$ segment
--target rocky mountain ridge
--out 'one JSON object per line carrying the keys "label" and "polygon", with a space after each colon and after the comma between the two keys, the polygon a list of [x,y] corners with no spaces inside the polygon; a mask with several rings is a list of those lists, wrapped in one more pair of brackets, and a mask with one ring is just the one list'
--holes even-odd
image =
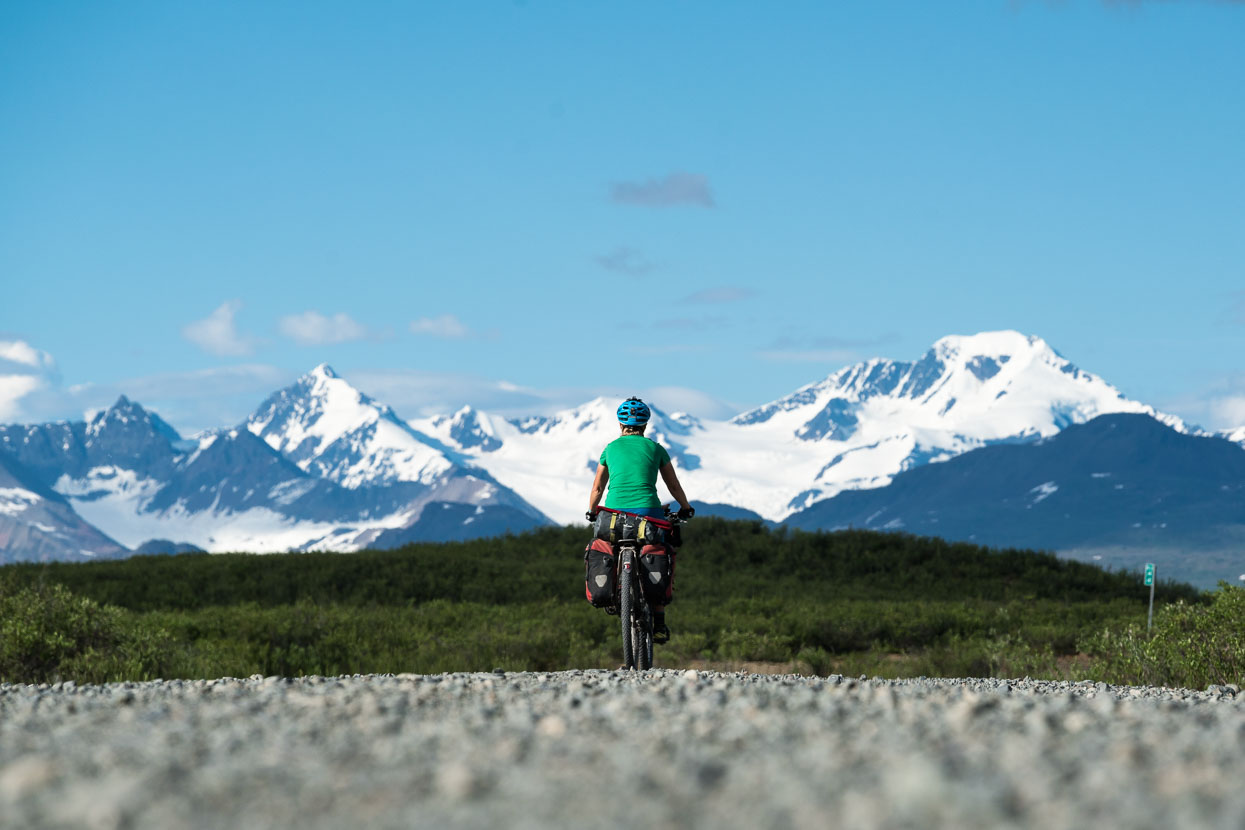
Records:
{"label": "rocky mountain ridge", "polygon": [[[453,414],[406,420],[321,364],[286,388],[274,392],[240,425],[184,439],[156,414],[125,398],[82,422],[0,427],[0,450],[101,533],[100,555],[114,555],[108,544],[134,548],[151,540],[212,551],[349,550],[420,540],[464,538],[580,519],[600,450],[618,435],[614,398],[599,398],[556,414],[509,419],[465,407]],[[668,447],[688,494],[708,509],[781,521],[845,492],[884,488],[902,473],[986,447],[1037,442],[1106,413],[1147,414],[1182,432],[1186,425],[1124,395],[1105,381],[1069,363],[1040,338],[1005,331],[942,338],[915,362],[875,359],[848,366],[781,398],[723,422],[654,407],[648,436]]]}

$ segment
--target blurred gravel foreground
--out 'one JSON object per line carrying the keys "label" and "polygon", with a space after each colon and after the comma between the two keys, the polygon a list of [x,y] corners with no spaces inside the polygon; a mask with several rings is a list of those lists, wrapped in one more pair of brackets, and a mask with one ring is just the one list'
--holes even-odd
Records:
{"label": "blurred gravel foreground", "polygon": [[1234,686],[1195,691],[1029,681],[967,680],[864,680],[654,670],[638,673],[597,671],[150,682],[77,687],[0,685],[0,825],[5,827],[172,828],[568,827],[727,828],[998,828],[1002,827],[1239,828],[1245,826],[1245,697]]}

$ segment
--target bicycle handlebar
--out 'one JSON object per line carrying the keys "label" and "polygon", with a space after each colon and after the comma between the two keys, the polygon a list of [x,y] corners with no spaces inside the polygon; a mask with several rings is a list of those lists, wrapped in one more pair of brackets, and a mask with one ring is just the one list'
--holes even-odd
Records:
{"label": "bicycle handlebar", "polygon": [[668,510],[666,511],[667,519],[665,520],[630,512],[604,507],[597,507],[598,512],[606,512],[621,515],[638,516],[636,517],[643,518],[657,526],[664,529],[670,529],[674,524],[679,522],[677,515],[672,513]]}

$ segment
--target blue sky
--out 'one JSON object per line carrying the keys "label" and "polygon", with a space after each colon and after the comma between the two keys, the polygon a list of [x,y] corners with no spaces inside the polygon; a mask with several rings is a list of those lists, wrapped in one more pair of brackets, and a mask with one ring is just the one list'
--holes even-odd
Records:
{"label": "blue sky", "polygon": [[1214,428],[1245,424],[1245,2],[1153,2],[611,3],[529,3],[4,3],[0,14],[0,421],[75,417],[126,392],[186,431],[238,421],[269,392],[322,361],[410,417],[469,403],[517,415],[577,403],[598,393],[644,392],[666,406],[718,417],[781,396],[846,364],[872,355],[915,360],[939,336],[1008,328],[1042,336],[1067,357],[1137,398]]}

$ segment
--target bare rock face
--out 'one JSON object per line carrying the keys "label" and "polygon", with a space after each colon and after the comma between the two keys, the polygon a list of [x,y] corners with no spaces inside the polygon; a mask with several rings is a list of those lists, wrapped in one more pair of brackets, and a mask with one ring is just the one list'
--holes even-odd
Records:
{"label": "bare rock face", "polygon": [[1239,688],[1227,686],[1198,691],[1020,680],[926,679],[895,681],[651,670],[647,671],[226,679],[80,686],[0,686],[0,813],[10,825],[157,828],[267,826],[342,827],[789,827],[1047,828],[1080,826],[1214,828],[1245,826],[1245,798],[1239,774],[1245,708]]}

